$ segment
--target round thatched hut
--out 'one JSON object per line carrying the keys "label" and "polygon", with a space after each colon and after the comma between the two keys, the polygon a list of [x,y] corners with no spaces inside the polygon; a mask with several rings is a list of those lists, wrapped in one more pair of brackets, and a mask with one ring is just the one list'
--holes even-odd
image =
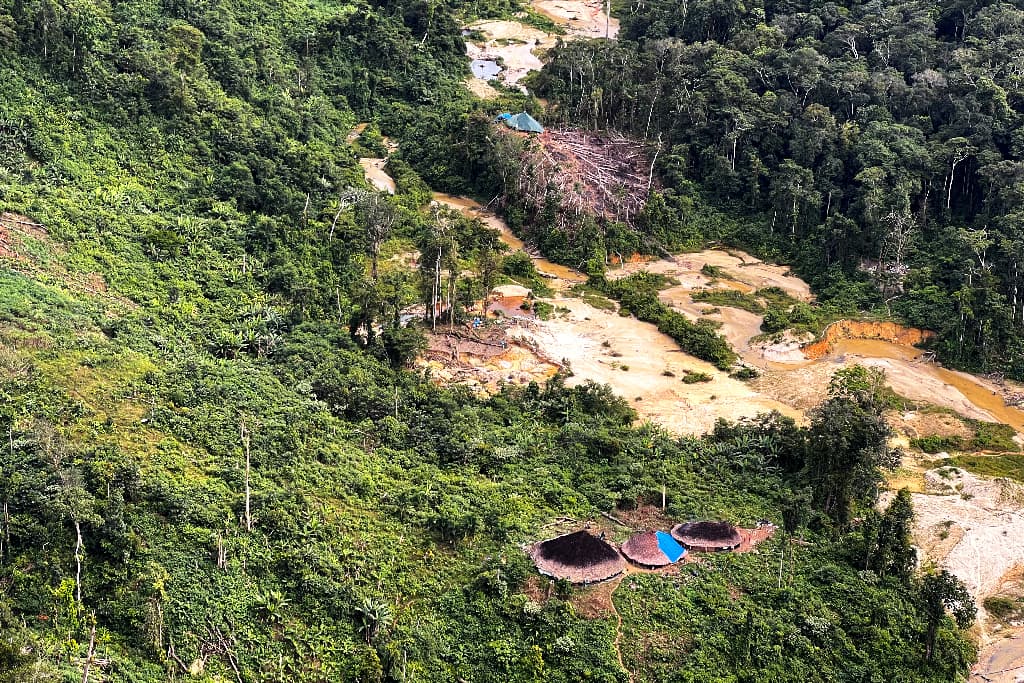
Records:
{"label": "round thatched hut", "polygon": [[737,548],[743,541],[736,527],[727,522],[698,521],[676,525],[671,531],[671,535],[684,546],[688,549],[700,552],[708,552],[730,550]]}
{"label": "round thatched hut", "polygon": [[529,553],[541,574],[581,584],[599,582],[617,575],[625,569],[625,561],[611,545],[583,530],[537,543],[530,547]]}
{"label": "round thatched hut", "polygon": [[633,536],[622,545],[621,552],[628,559],[636,564],[650,568],[660,567],[675,563],[685,554],[686,550],[668,533],[661,531],[648,531]]}

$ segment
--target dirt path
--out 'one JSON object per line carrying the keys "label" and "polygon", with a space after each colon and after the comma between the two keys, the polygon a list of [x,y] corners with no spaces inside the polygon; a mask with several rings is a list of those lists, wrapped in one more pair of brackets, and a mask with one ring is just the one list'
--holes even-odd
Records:
{"label": "dirt path", "polygon": [[396,191],[396,186],[394,181],[384,169],[387,163],[387,158],[360,158],[359,161],[364,170],[365,178],[378,190],[393,195]]}
{"label": "dirt path", "polygon": [[621,669],[627,673],[628,680],[632,683],[634,679],[633,673],[625,666],[621,650],[622,626],[622,618],[614,602],[614,594],[621,584],[623,580],[628,574],[628,571],[615,579],[615,584],[611,590],[609,598],[612,612],[616,620],[616,634],[613,643],[613,647],[616,653],[618,663]]}
{"label": "dirt path", "polygon": [[525,243],[515,235],[505,221],[472,199],[435,192],[432,199],[472,217],[479,218],[484,224],[498,232],[500,240],[512,250],[525,252],[530,255],[538,272],[549,280],[553,289],[563,289],[577,283],[586,281],[586,276],[566,266],[554,263],[540,256],[527,251]]}

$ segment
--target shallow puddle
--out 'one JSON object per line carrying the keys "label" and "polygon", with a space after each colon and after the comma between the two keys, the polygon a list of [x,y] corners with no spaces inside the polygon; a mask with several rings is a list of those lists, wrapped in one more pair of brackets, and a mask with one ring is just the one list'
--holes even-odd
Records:
{"label": "shallow puddle", "polygon": [[498,75],[502,70],[495,60],[475,59],[471,61],[471,70],[475,78],[486,80],[490,80]]}

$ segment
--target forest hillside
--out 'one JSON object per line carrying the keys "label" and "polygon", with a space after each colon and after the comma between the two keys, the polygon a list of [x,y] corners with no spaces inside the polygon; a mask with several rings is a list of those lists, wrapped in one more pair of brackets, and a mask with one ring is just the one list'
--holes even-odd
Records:
{"label": "forest hillside", "polygon": [[[1020,376],[1014,219],[1020,209],[1020,11],[1011,4],[948,8],[823,7],[662,4],[616,7],[621,39],[580,36],[542,12],[508,2],[169,0],[0,1],[0,682],[637,681],[963,681],[975,659],[975,601],[962,580],[914,550],[914,501],[908,489],[881,495],[903,455],[890,415],[908,407],[880,370],[853,363],[832,368],[806,411],[713,421],[701,435],[638,419],[637,398],[573,374],[572,363],[553,357],[545,377],[475,388],[441,380],[424,361],[443,332],[468,340],[484,355],[510,347],[493,318],[569,319],[545,299],[555,287],[605,316],[675,343],[674,354],[709,370],[661,377],[717,401],[716,386],[742,387],[758,375],[718,324],[691,319],[660,299],[672,275],[611,273],[612,255],[672,253],[720,241],[786,260],[811,281],[821,306],[770,289],[726,302],[759,311],[769,329],[817,334],[827,321],[869,310],[936,331],[935,350],[951,364]],[[524,110],[542,120],[631,139],[630,153],[651,161],[643,211],[625,210],[606,195],[604,215],[580,215],[569,236],[553,183],[551,201],[523,202],[501,171],[535,141],[495,127],[496,113]],[[633,534],[699,519],[760,532],[738,552],[697,553],[659,572],[632,565],[611,581],[585,587],[538,574],[526,549],[541,540],[581,530],[619,547]],[[471,23],[482,18],[524,23],[544,33],[545,67],[516,83],[469,90]],[[494,216],[432,200],[436,190],[491,200],[529,245],[495,229]],[[1013,448],[1012,430],[976,419],[961,449]],[[499,285],[524,294],[506,314],[488,317],[489,298]],[[393,181],[393,193],[374,191],[366,166]],[[707,279],[729,278],[707,262]]]}

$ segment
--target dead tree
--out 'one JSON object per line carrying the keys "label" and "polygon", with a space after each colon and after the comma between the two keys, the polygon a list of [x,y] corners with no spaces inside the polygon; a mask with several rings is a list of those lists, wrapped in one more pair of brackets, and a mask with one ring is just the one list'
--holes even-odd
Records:
{"label": "dead tree", "polygon": [[250,484],[251,464],[250,438],[244,417],[240,415],[239,422],[240,437],[244,455],[244,525],[247,532],[251,532],[253,527],[251,512],[251,488]]}

